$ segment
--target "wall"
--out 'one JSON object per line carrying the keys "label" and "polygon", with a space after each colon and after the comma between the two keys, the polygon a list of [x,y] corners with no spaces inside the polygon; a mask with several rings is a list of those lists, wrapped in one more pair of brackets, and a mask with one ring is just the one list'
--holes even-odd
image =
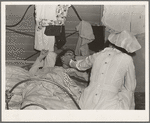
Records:
{"label": "wall", "polygon": [[[74,5],[74,6],[76,9],[78,13],[82,20],[89,22],[92,25],[101,25],[101,20],[100,22],[102,15],[102,10],[103,6],[97,5]],[[80,22],[80,21],[75,13],[71,7],[68,12],[68,14],[66,23],[65,27],[66,25],[66,35],[67,35],[76,31],[76,27]],[[74,49],[75,49],[78,38],[78,33],[77,33],[73,35],[68,38],[67,37],[67,42],[65,46],[63,47],[68,47]]]}
{"label": "wall", "polygon": [[136,35],[136,37],[140,44],[142,48],[136,52],[136,56],[133,57],[134,62],[135,66],[136,74],[137,84],[136,91],[141,92],[145,92],[145,33],[140,34]]}
{"label": "wall", "polygon": [[[33,48],[34,41],[34,37],[22,35],[23,34],[19,34],[12,31],[6,30],[6,56],[7,60],[18,60],[27,58],[27,57],[36,52]],[[6,23],[7,25],[11,25],[16,24],[20,20],[28,6],[26,5],[7,5],[6,8]],[[34,20],[33,15],[34,9],[35,8],[31,7],[30,8],[25,16],[25,17],[22,22],[18,25],[12,28],[8,27],[9,29],[13,29],[17,31],[23,32],[34,35]],[[36,58],[33,58],[30,60],[34,59]]]}
{"label": "wall", "polygon": [[[34,37],[28,36],[23,35],[15,33],[11,31],[7,30],[6,33],[6,56],[7,60],[16,60],[24,59],[33,54],[36,53],[33,46],[34,46]],[[101,9],[100,5],[74,5],[74,6],[82,19],[89,22],[93,25],[100,25],[101,16]],[[7,25],[11,25],[16,23],[20,20],[28,6],[29,5],[7,5],[6,8],[6,23]],[[28,11],[23,20],[18,26],[11,28],[12,29],[34,35],[34,18],[33,16],[34,12],[34,8],[32,5]],[[75,31],[77,30],[75,28],[79,23],[80,22],[77,16],[71,7],[70,6],[68,13],[67,20],[65,25],[66,31],[66,36]],[[64,47],[68,47],[74,49],[75,49],[76,44],[78,39],[78,35],[77,33],[67,38],[67,41]],[[28,60],[34,61],[38,54],[33,57]]]}

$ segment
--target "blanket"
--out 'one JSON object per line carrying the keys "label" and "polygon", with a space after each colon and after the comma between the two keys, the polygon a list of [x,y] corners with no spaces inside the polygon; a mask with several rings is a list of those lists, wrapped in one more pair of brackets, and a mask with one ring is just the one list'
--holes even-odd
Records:
{"label": "blanket", "polygon": [[[74,103],[78,103],[79,99],[84,88],[83,86],[81,87],[74,82],[67,74],[63,72],[63,70],[58,67],[51,72],[50,72],[45,75],[39,77],[33,78],[31,78],[28,71],[22,68],[15,66],[6,66],[6,89],[10,90],[15,84],[23,80],[30,79],[29,81],[23,83],[16,87],[13,91],[13,95],[9,103],[9,107],[11,111],[15,109],[20,110],[20,109],[29,110],[39,110],[43,109],[52,110],[78,109],[77,105]],[[73,98],[76,101],[74,102],[72,99]],[[71,99],[69,95],[70,93],[71,97]]]}

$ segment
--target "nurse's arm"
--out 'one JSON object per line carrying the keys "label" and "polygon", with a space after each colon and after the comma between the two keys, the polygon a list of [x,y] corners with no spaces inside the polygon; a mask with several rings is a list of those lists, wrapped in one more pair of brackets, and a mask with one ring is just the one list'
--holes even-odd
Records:
{"label": "nurse's arm", "polygon": [[82,60],[75,61],[71,60],[69,64],[70,64],[71,67],[76,68],[79,70],[82,70],[83,71],[88,69],[91,68],[95,60],[95,59],[99,53],[95,53],[95,54],[89,56]]}

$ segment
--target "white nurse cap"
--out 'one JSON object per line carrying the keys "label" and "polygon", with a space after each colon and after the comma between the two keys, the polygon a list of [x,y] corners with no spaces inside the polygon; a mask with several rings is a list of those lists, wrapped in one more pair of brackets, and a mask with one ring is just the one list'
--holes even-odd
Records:
{"label": "white nurse cap", "polygon": [[140,49],[141,47],[141,46],[137,40],[134,35],[133,35],[129,32],[125,30],[120,33],[111,33],[108,38],[109,41],[113,44],[119,47],[124,48],[127,52],[132,53]]}

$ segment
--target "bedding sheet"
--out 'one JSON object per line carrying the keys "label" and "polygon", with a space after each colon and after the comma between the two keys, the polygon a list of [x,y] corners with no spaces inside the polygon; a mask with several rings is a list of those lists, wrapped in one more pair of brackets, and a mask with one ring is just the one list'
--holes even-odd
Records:
{"label": "bedding sheet", "polygon": [[[63,71],[57,67],[53,69],[55,70],[45,75],[39,77],[33,78],[32,77],[31,80],[17,86],[13,91],[14,95],[11,99],[9,103],[9,106],[10,110],[16,109],[18,110],[22,109],[27,110],[39,110],[43,109],[52,110],[78,109],[74,102],[73,101],[65,91],[61,89],[63,88],[69,92],[77,103],[78,103],[81,94],[84,88],[83,86],[81,87],[74,82],[68,75],[63,73]],[[10,89],[17,83],[23,80],[28,79],[30,78],[29,72],[26,70],[22,68],[15,66],[6,66],[6,89]],[[66,79],[70,79],[68,80],[66,82]]]}

